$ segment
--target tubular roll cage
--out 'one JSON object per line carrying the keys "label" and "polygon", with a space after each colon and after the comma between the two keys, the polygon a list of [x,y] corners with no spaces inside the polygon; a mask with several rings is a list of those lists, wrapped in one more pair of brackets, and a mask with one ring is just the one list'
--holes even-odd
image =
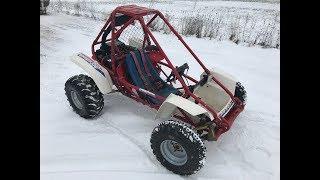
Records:
{"label": "tubular roll cage", "polygon": [[[190,91],[188,87],[161,47],[151,32],[148,27],[157,17],[161,18],[173,33],[177,36],[179,40],[197,61],[203,69],[206,74],[210,76],[210,72],[178,33],[169,23],[162,13],[157,10],[133,5],[119,6],[113,11],[105,24],[92,44],[91,48],[92,54],[92,59],[97,61],[102,66],[107,69],[117,89],[125,95],[152,108],[158,109],[161,105],[155,105],[139,97],[137,91],[150,95],[163,102],[166,98],[140,88],[129,83],[122,77],[117,74],[116,60],[126,57],[124,56],[116,57],[116,52],[117,46],[115,46],[115,40],[119,37],[123,30],[136,20],[138,20],[143,28],[144,33],[143,48],[147,39],[150,43],[149,35],[162,54],[167,63],[159,62],[159,64],[164,65],[170,68],[177,79],[181,84],[184,90],[182,97],[186,98],[191,96],[195,101],[195,103],[199,104],[208,110],[212,114],[214,118],[212,121],[216,124],[216,128],[214,132],[214,137],[216,141],[220,135],[229,130],[238,114],[244,109],[244,105],[239,98],[233,96],[233,94],[218,80],[212,76],[213,81],[217,83],[229,96],[232,100],[234,104],[225,117],[219,116],[218,113]],[[95,46],[102,43],[102,39],[100,42],[99,40],[105,30],[110,23],[112,29],[111,34],[111,39],[107,39],[106,41],[111,41],[111,69],[107,67],[98,61],[95,52]],[[115,18],[117,14],[128,15],[130,18],[119,30],[115,31]],[[183,116],[178,115],[174,115],[174,117],[197,127],[182,109],[178,108]],[[183,74],[181,75],[195,83],[199,82],[188,75]],[[146,24],[143,17],[147,15],[154,15]]]}

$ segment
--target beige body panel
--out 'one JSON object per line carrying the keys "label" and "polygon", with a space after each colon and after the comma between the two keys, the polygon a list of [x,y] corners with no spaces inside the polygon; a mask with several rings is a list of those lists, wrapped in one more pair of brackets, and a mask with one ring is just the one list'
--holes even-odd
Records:
{"label": "beige body panel", "polygon": [[71,61],[78,65],[80,67],[89,74],[89,75],[94,81],[98,87],[100,91],[104,94],[110,93],[112,90],[113,85],[112,80],[107,70],[106,70],[99,64],[95,61],[93,60],[89,57],[82,53],[78,53],[76,54],[75,54],[70,57]]}
{"label": "beige body panel", "polygon": [[[217,112],[219,113],[223,111],[226,106],[231,103],[231,99],[227,93],[212,79],[212,75],[213,76],[218,80],[234,95],[236,85],[237,81],[233,76],[219,69],[215,68],[213,69],[215,70],[211,70],[211,74],[208,79],[207,83],[205,85],[196,87],[194,91],[194,94],[202,99],[203,101]],[[201,76],[202,79],[202,76],[206,74],[204,72]],[[193,100],[193,97],[189,99]]]}
{"label": "beige body panel", "polygon": [[[211,70],[211,74],[208,79],[207,83],[202,86],[195,87],[194,94],[198,97],[217,112],[218,112],[218,115],[224,116],[232,107],[233,103],[228,95],[218,84],[213,81],[211,77],[213,76],[217,79],[229,90],[234,94],[235,89],[237,80],[231,75],[226,73],[219,69],[215,68],[214,70]],[[203,107],[199,105],[194,103],[194,99],[191,97],[187,99],[181,97],[173,94],[170,94],[160,107],[157,112],[156,119],[161,118],[165,119],[170,118],[174,113],[178,114],[177,107],[178,107],[186,111],[188,116],[190,116],[193,121],[197,121],[198,118],[196,116],[204,113],[213,120],[213,115]],[[200,76],[202,77],[205,73]]]}
{"label": "beige body panel", "polygon": [[191,101],[180,96],[178,96],[174,94],[170,94],[162,104],[158,110],[158,111],[155,118],[158,119],[166,119],[170,117],[177,109],[177,107],[181,108],[182,109],[192,116],[196,116],[204,113],[208,113],[206,109],[198,105]]}

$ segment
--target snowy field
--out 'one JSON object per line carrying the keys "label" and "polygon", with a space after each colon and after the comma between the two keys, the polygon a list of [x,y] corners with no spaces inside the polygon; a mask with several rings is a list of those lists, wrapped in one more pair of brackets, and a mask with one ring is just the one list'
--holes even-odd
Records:
{"label": "snowy field", "polygon": [[[68,103],[64,94],[64,83],[70,77],[84,72],[69,60],[69,56],[80,51],[90,55],[91,43],[103,25],[101,21],[96,21],[81,17],[77,17],[61,14],[51,14],[47,16],[40,16],[40,42],[41,46],[40,63],[40,108],[40,147],[40,176],[42,180],[98,180],[126,179],[135,180],[147,179],[160,180],[182,179],[201,180],[267,180],[280,179],[280,49],[264,49],[257,47],[246,47],[237,45],[229,41],[219,41],[185,37],[187,42],[208,66],[215,66],[232,74],[238,78],[246,88],[248,93],[248,102],[245,110],[237,119],[230,130],[221,136],[217,142],[206,142],[207,152],[206,164],[198,173],[189,177],[182,177],[174,174],[164,168],[155,158],[150,148],[149,139],[153,128],[160,122],[153,119],[156,112],[130,99],[119,94],[105,95],[105,106],[100,117],[94,120],[86,120],[74,113]],[[177,65],[181,65],[184,61],[176,47],[172,42],[174,38],[170,35],[156,33],[162,47]],[[195,70],[188,73],[197,75],[201,73]],[[192,69],[193,64],[188,63]]]}
{"label": "snowy field", "polygon": [[[103,20],[107,18],[114,8],[120,5],[136,4],[138,5],[157,9],[162,12],[170,23],[181,33],[188,36],[196,36],[200,38],[206,37],[210,39],[221,40],[229,40],[241,45],[249,46],[258,45],[267,48],[280,48],[280,3],[245,2],[235,1],[197,1],[149,0],[94,0],[90,1],[78,0],[67,0],[57,1],[51,1],[49,8],[49,12],[60,12],[72,15],[85,17],[98,20]],[[156,21],[154,31],[158,31],[166,34],[168,29],[162,22]]]}

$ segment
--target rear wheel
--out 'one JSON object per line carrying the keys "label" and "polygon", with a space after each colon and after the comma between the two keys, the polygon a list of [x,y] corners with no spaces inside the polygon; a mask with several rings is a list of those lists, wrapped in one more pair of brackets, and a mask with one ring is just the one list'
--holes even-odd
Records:
{"label": "rear wheel", "polygon": [[205,160],[205,155],[206,149],[202,141],[197,133],[190,128],[187,124],[180,122],[169,120],[161,123],[153,130],[150,141],[152,150],[154,154],[157,158],[160,163],[169,170],[177,174],[184,175],[189,175],[193,174],[202,168],[204,164]]}
{"label": "rear wheel", "polygon": [[239,82],[237,82],[236,85],[235,93],[235,97],[238,97],[245,105],[246,103],[247,97],[247,93],[243,85]]}
{"label": "rear wheel", "polygon": [[74,111],[82,117],[86,118],[87,119],[96,117],[100,113],[104,106],[104,101],[102,93],[100,91],[91,77],[86,76],[81,74],[82,75],[77,75],[70,78],[69,78],[65,84],[65,93],[70,104]]}

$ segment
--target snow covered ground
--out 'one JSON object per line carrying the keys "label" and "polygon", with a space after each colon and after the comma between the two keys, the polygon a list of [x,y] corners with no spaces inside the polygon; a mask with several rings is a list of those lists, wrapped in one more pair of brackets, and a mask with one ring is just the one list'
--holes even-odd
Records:
{"label": "snow covered ground", "polygon": [[[139,179],[194,179],[203,180],[207,179],[228,180],[255,180],[280,179],[280,49],[264,49],[257,47],[246,47],[237,45],[230,42],[199,39],[192,37],[184,38],[188,43],[208,66],[215,66],[234,75],[241,81],[248,91],[248,102],[245,110],[239,116],[230,130],[221,136],[217,142],[206,142],[207,157],[205,166],[196,174],[189,177],[182,177],[174,174],[162,167],[153,155],[149,143],[151,131],[160,122],[153,119],[156,112],[130,99],[119,94],[105,95],[105,106],[101,116],[94,120],[86,120],[74,113],[68,103],[64,94],[64,83],[70,76],[84,72],[69,60],[69,56],[80,51],[90,55],[90,47],[93,40],[102,26],[102,23],[84,18],[58,14],[53,14],[45,16],[40,16],[40,41],[41,45],[40,64],[40,101],[41,105],[40,112],[40,147],[40,176],[42,180],[47,180],[51,179],[64,180],[128,179],[132,180]],[[172,35],[157,34],[163,48],[177,65],[181,65],[184,60],[174,44]],[[188,73],[197,75],[202,73],[194,70]]]}
{"label": "snow covered ground", "polygon": [[[148,0],[86,0],[81,1],[77,0],[64,0],[60,1],[55,0],[50,3],[48,12],[61,12],[69,15],[82,16],[94,19],[105,20],[117,6],[122,5],[135,4],[141,6],[154,8],[162,12],[170,23],[181,33],[185,35],[203,37],[209,37],[216,40],[229,40],[246,46],[259,45],[268,48],[280,48],[280,3],[247,2],[235,1],[204,1],[158,0],[154,1]],[[167,27],[156,19],[153,31],[166,31]],[[186,29],[198,29],[190,32]]]}

